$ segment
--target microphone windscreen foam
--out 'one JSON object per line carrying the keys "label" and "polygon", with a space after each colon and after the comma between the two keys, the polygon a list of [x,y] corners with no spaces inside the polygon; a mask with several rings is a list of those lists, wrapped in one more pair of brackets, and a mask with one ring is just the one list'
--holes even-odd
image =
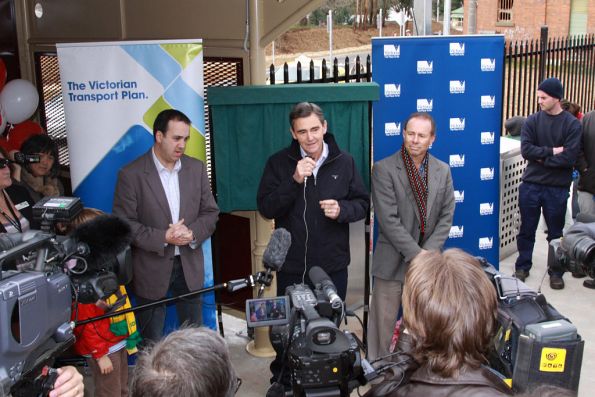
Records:
{"label": "microphone windscreen foam", "polygon": [[285,260],[289,249],[291,245],[291,235],[285,228],[278,228],[273,231],[269,242],[263,254],[263,263],[279,271]]}
{"label": "microphone windscreen foam", "polygon": [[80,225],[72,232],[71,237],[77,241],[85,243],[90,247],[90,254],[85,258],[91,268],[102,266],[106,261],[111,260],[129,245],[132,241],[132,235],[130,226],[126,221],[116,216],[107,214],[98,216],[87,222]]}

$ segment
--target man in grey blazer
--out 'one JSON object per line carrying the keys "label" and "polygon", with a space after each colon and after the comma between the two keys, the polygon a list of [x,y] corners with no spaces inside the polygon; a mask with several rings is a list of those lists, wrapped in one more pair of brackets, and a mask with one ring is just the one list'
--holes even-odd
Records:
{"label": "man in grey blazer", "polygon": [[401,302],[402,289],[406,271],[411,260],[422,250],[441,250],[448,236],[453,219],[455,204],[453,185],[449,166],[429,154],[428,150],[435,139],[435,124],[433,119],[428,113],[412,113],[404,124],[403,145],[399,151],[375,164],[372,173],[372,196],[376,220],[379,233],[374,254],[372,268],[373,288],[368,329],[368,359],[374,359],[388,354]]}
{"label": "man in grey blazer", "polygon": [[[158,114],[153,126],[154,144],[150,150],[122,169],[119,174],[114,198],[113,213],[129,221],[133,235],[132,250],[133,272],[132,288],[137,298],[138,305],[154,302],[165,297],[169,291],[172,296],[178,296],[203,287],[204,275],[203,255],[201,244],[214,233],[219,211],[211,192],[205,165],[201,161],[184,155],[185,148],[190,132],[190,119],[180,111],[169,109]],[[141,334],[145,341],[157,341],[162,337],[165,318],[165,305],[159,305],[153,308],[139,312],[136,316]],[[200,324],[202,320],[199,296],[175,303],[180,323]]]}

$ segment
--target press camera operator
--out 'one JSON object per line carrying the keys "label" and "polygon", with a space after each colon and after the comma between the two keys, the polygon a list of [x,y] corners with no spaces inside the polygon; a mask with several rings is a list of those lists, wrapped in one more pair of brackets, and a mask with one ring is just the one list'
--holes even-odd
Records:
{"label": "press camera operator", "polygon": [[384,382],[372,388],[365,396],[369,397],[430,396],[503,396],[512,395],[512,391],[504,382],[501,375],[486,366],[485,354],[495,333],[497,321],[497,301],[496,292],[477,259],[458,249],[449,249],[442,253],[435,251],[423,251],[413,259],[406,275],[403,293],[403,318],[404,324],[392,362],[398,362]]}
{"label": "press camera operator", "polygon": [[48,397],[84,397],[84,391],[83,376],[72,366],[65,366],[57,369],[58,375],[53,388]]}

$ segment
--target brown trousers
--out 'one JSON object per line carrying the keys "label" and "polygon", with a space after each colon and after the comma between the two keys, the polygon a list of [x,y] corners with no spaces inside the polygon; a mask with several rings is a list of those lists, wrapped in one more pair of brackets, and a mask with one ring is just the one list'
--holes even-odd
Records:
{"label": "brown trousers", "polygon": [[108,374],[102,374],[100,369],[95,359],[91,358],[87,358],[87,362],[91,370],[94,382],[94,397],[128,397],[128,355],[126,349],[122,347],[122,349],[114,353],[108,355],[113,365],[113,371]]}

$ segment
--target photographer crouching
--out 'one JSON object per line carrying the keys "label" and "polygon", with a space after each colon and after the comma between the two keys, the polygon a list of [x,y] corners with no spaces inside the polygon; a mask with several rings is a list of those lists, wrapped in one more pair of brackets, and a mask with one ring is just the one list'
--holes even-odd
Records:
{"label": "photographer crouching", "polygon": [[501,375],[487,366],[486,356],[497,327],[497,299],[496,292],[477,259],[459,249],[449,249],[442,253],[435,251],[422,252],[413,259],[406,275],[403,293],[403,324],[396,350],[391,359],[393,367],[382,383],[372,388],[365,397],[431,396],[439,395],[474,396],[503,396],[512,395],[512,391],[503,380]]}
{"label": "photographer crouching", "polygon": [[560,271],[569,271],[573,273],[583,273],[592,279],[584,281],[584,286],[588,288],[595,288],[595,270],[595,215],[587,214],[580,212],[577,217],[577,222],[569,228],[560,239],[552,240],[549,245],[548,260],[548,267],[556,269]]}

